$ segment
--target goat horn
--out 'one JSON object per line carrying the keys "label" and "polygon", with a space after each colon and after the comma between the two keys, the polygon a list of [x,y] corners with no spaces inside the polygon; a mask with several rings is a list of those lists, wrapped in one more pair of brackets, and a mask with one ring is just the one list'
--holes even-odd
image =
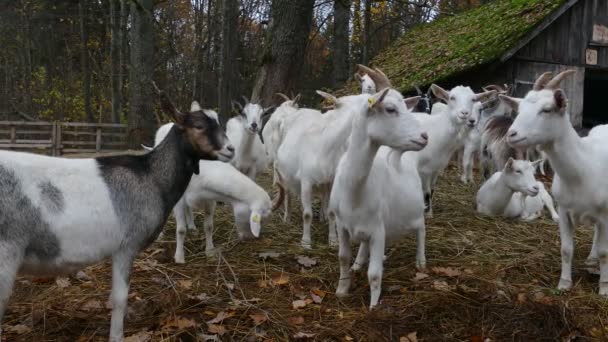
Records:
{"label": "goat horn", "polygon": [[538,91],[544,89],[547,83],[548,83],[552,76],[552,72],[545,72],[538,77],[533,86],[533,90]]}
{"label": "goat horn", "polygon": [[363,72],[368,74],[368,75],[374,82],[376,86],[376,91],[380,91],[386,88],[391,88],[392,86],[390,81],[386,75],[378,68],[372,69],[366,66],[359,64],[357,64],[358,69]]}
{"label": "goat horn", "polygon": [[244,95],[242,95],[242,98],[245,102],[245,104],[250,103],[250,100]]}
{"label": "goat horn", "polygon": [[545,88],[553,90],[558,88],[559,87],[561,82],[568,76],[572,74],[576,73],[576,71],[572,69],[561,72],[557,75],[551,80],[546,84]]}
{"label": "goat horn", "polygon": [[276,184],[278,188],[279,192],[277,197],[273,199],[272,210],[273,211],[277,210],[280,207],[284,200],[285,196],[285,190],[282,184],[282,178],[278,170],[276,170],[277,180]]}
{"label": "goat horn", "polygon": [[490,90],[496,90],[498,92],[503,92],[506,90],[501,86],[491,84],[493,85],[489,85],[482,88],[487,91]]}
{"label": "goat horn", "polygon": [[286,101],[291,101],[291,99],[286,95],[282,93],[276,93],[276,95],[282,98]]}
{"label": "goat horn", "polygon": [[416,90],[418,95],[423,95],[423,94],[421,90],[418,86],[414,86]]}

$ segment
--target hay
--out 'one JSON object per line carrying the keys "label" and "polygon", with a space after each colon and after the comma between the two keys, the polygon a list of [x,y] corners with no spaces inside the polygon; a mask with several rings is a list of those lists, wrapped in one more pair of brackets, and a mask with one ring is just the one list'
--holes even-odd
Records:
{"label": "hay", "polygon": [[[380,308],[368,313],[369,291],[365,273],[356,274],[351,296],[340,300],[333,295],[338,277],[337,252],[326,245],[327,237],[325,224],[314,223],[313,251],[304,251],[298,246],[301,234],[299,207],[294,209],[290,224],[284,224],[277,213],[265,227],[261,239],[244,243],[237,241],[228,206],[219,206],[216,220],[216,244],[223,248],[219,257],[207,258],[203,249],[202,230],[189,234],[186,245],[186,265],[173,264],[174,240],[174,221],[168,223],[165,241],[159,241],[144,252],[136,262],[131,284],[128,316],[125,323],[125,336],[139,334],[155,341],[188,341],[203,340],[214,332],[224,332],[220,340],[293,340],[297,333],[310,333],[316,340],[373,341],[394,341],[413,332],[422,340],[553,340],[576,336],[606,338],[608,331],[604,326],[608,318],[608,305],[597,293],[598,277],[585,274],[583,264],[591,243],[591,230],[587,228],[577,230],[573,290],[565,295],[554,291],[560,275],[559,235],[556,224],[547,219],[529,223],[478,216],[474,211],[473,198],[478,185],[465,187],[458,180],[456,169],[450,168],[440,180],[434,202],[435,218],[427,220],[427,257],[430,270],[415,280],[415,237],[407,237],[398,245],[388,250]],[[111,269],[108,262],[85,269],[91,280],[70,279],[71,285],[61,289],[54,280],[22,278],[18,281],[4,320],[5,339],[12,341],[105,341],[108,337],[111,310],[105,306],[110,290]],[[302,254],[318,261],[313,267],[303,267],[296,260]],[[206,324],[223,311],[226,318],[220,322]],[[11,332],[6,328],[24,325],[26,331]],[[260,252],[279,252],[279,256],[270,253],[266,259],[258,257]],[[271,177],[264,175],[261,180],[268,190]],[[292,304],[297,300],[306,307],[295,310]],[[202,217],[197,215],[198,226],[202,229]]]}

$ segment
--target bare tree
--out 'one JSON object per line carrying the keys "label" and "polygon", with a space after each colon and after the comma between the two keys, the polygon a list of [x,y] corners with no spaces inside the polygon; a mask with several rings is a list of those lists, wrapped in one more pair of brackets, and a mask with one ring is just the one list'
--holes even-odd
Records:
{"label": "bare tree", "polygon": [[367,65],[370,59],[371,39],[372,34],[371,29],[371,10],[372,0],[365,0],[364,7],[364,12],[363,14],[364,18],[363,31],[364,29],[363,35],[362,64]]}
{"label": "bare tree", "polygon": [[152,103],[154,103],[153,90],[151,84],[154,68],[154,46],[153,13],[154,0],[139,0],[131,2],[131,33],[130,40],[131,44],[130,57],[131,62],[130,73],[130,82],[129,86],[130,94],[130,105],[128,125],[129,141],[130,148],[139,148],[142,143],[151,143],[155,127],[155,121],[153,111]]}
{"label": "bare tree", "polygon": [[266,105],[273,103],[273,97],[276,92],[289,92],[295,90],[298,83],[304,60],[304,54],[312,20],[314,0],[273,0],[271,8],[271,26],[265,49],[266,50],[262,58],[262,65],[257,75],[252,95],[252,101],[262,102]]}
{"label": "bare tree", "polygon": [[92,122],[94,121],[91,103],[91,74],[88,49],[88,38],[87,21],[88,11],[84,0],[80,0],[78,3],[80,30],[81,52],[81,69],[83,73],[83,83],[84,107],[87,121]]}
{"label": "bare tree", "polygon": [[237,33],[238,25],[239,7],[238,0],[223,0],[222,17],[222,34],[221,57],[220,74],[218,94],[219,111],[224,121],[229,117],[231,105],[231,101],[235,95],[236,79],[235,81],[236,71],[236,62],[237,64],[236,52],[238,44],[238,37]]}
{"label": "bare tree", "polygon": [[334,88],[339,87],[345,83],[348,78],[349,68],[349,33],[350,11],[351,0],[334,0],[334,24],[333,47],[333,84]]}
{"label": "bare tree", "polygon": [[120,0],[110,0],[111,44],[110,48],[111,52],[111,99],[112,105],[111,120],[115,123],[119,122],[122,103],[122,78],[121,80],[122,68],[121,52],[122,46],[121,17],[121,7]]}

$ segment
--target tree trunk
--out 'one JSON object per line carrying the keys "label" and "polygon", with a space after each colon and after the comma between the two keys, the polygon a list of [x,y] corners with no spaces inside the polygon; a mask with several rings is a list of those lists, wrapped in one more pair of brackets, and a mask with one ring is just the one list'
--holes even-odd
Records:
{"label": "tree trunk", "polygon": [[111,49],[111,100],[112,104],[111,121],[114,123],[118,123],[120,119],[122,96],[121,73],[122,75],[121,54],[122,42],[120,0],[110,0],[111,44],[110,51]]}
{"label": "tree trunk", "polygon": [[231,101],[234,97],[236,88],[235,76],[236,72],[236,64],[237,62],[236,53],[238,42],[237,29],[238,25],[239,7],[238,0],[223,0],[222,7],[222,36],[221,57],[220,74],[218,92],[218,101],[220,114],[224,122],[230,117],[231,107]]}
{"label": "tree trunk", "polygon": [[131,62],[129,90],[130,94],[129,105],[128,135],[130,148],[135,148],[139,149],[141,143],[152,144],[155,127],[155,122],[152,104],[156,102],[151,83],[154,69],[154,50],[153,9],[154,0],[140,0],[131,2],[131,43],[130,58]]}
{"label": "tree trunk", "polygon": [[80,27],[81,55],[81,70],[83,77],[83,83],[84,109],[87,122],[94,122],[94,121],[91,103],[91,74],[87,44],[88,44],[87,17],[87,10],[85,0],[80,0],[78,4]]}
{"label": "tree trunk", "polygon": [[273,0],[271,8],[271,25],[265,52],[262,58],[262,66],[256,78],[252,95],[252,101],[263,103],[265,107],[276,102],[274,94],[278,92],[288,93],[296,90],[304,60],[305,52],[312,21],[314,0]]}
{"label": "tree trunk", "polygon": [[362,60],[362,64],[368,65],[370,57],[371,39],[371,5],[373,0],[365,0],[364,17],[364,30],[363,45]]}
{"label": "tree trunk", "polygon": [[349,76],[349,34],[350,8],[351,0],[334,0],[334,28],[333,51],[333,84],[334,88],[340,87],[345,83]]}

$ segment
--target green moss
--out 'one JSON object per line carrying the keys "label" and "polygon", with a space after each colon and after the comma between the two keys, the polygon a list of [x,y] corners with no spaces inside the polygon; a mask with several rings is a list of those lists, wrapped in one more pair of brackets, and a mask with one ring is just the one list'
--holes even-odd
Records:
{"label": "green moss", "polygon": [[445,79],[454,74],[491,63],[499,58],[544,19],[548,15],[564,4],[565,0],[497,0],[459,15],[440,19],[428,24],[419,25],[410,30],[390,47],[374,58],[371,64],[380,68],[387,74],[396,88],[402,91],[410,91],[415,85],[424,86]]}

